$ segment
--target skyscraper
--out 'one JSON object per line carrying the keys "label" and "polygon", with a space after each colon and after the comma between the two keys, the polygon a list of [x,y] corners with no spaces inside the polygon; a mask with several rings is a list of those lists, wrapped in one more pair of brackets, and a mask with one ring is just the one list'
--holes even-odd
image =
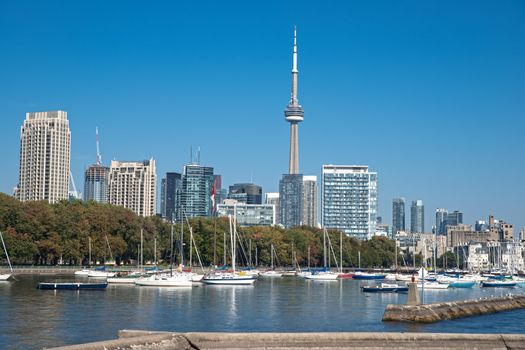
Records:
{"label": "skyscraper", "polygon": [[213,215],[214,209],[214,204],[212,200],[212,191],[215,181],[214,171],[213,167],[208,167],[195,164],[189,164],[184,167],[182,179],[182,189],[181,202],[183,214],[186,217],[208,217]]}
{"label": "skyscraper", "polygon": [[279,185],[279,207],[280,211],[279,216],[280,224],[287,228],[298,226],[303,224],[303,178],[303,174],[284,174]]}
{"label": "skyscraper", "polygon": [[252,204],[262,204],[262,187],[252,183],[241,183],[230,186],[229,187],[228,199],[236,199],[239,203]]}
{"label": "skyscraper", "polygon": [[438,208],[435,213],[436,219],[435,229],[437,234],[443,235],[446,234],[446,224],[448,211],[447,210],[442,208]]}
{"label": "skyscraper", "polygon": [[463,223],[463,213],[459,211],[455,210],[457,211],[450,212],[447,214],[446,221],[446,225],[457,226]]}
{"label": "skyscraper", "polygon": [[165,177],[161,181],[161,216],[165,219],[171,222],[180,222],[182,219],[181,205],[182,185],[182,176],[180,173],[172,172],[167,172]]}
{"label": "skyscraper", "polygon": [[92,165],[85,170],[84,189],[84,201],[93,200],[100,203],[107,203],[109,174],[109,167],[103,166],[99,148],[98,127],[96,130],[96,138],[97,158],[96,163]]}
{"label": "skyscraper", "polygon": [[71,135],[66,111],[58,111],[27,113],[20,132],[20,166],[18,187],[16,191],[18,199],[25,201],[46,200],[51,203],[64,199],[68,199],[69,191]]}
{"label": "skyscraper", "polygon": [[412,201],[411,210],[411,232],[414,233],[424,233],[424,208],[423,201],[421,200],[415,200],[417,201]]}
{"label": "skyscraper", "polygon": [[145,216],[153,216],[156,212],[156,185],[157,181],[156,168],[156,163],[154,159],[150,159],[142,162],[122,162],[114,160],[111,162],[109,178],[108,203],[124,207],[133,211],[138,215]]}
{"label": "skyscraper", "polygon": [[317,176],[303,176],[303,217],[302,224],[312,227],[317,227],[318,223],[317,213],[318,209],[317,193],[318,189],[317,182]]}
{"label": "skyscraper", "polygon": [[405,231],[405,199],[401,197],[402,198],[394,198],[392,205],[392,234],[395,235],[400,231]]}
{"label": "skyscraper", "polygon": [[322,170],[322,187],[321,194],[322,224],[323,228],[341,230],[347,234],[360,239],[369,239],[376,233],[377,199],[377,173],[369,171],[368,166],[344,165],[323,165]]}
{"label": "skyscraper", "polygon": [[297,55],[296,30],[294,28],[293,62],[292,67],[292,81],[291,98],[289,103],[284,112],[286,121],[290,123],[290,140],[289,163],[289,174],[299,174],[298,141],[298,123],[302,122],[304,118],[304,112],[302,106],[299,104],[297,91],[298,87],[298,78]]}

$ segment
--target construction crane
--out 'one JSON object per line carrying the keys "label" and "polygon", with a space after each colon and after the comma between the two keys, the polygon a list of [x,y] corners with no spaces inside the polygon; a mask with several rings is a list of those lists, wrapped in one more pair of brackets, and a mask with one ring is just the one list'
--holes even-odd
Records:
{"label": "construction crane", "polygon": [[97,158],[97,162],[96,160],[97,165],[101,165],[102,163],[101,156],[99,148],[99,140],[98,127],[96,127],[96,142]]}
{"label": "construction crane", "polygon": [[71,172],[71,170],[69,173],[70,177],[70,181],[72,189],[72,190],[69,191],[69,196],[76,199],[80,199],[80,195],[78,191],[77,190],[73,176]]}

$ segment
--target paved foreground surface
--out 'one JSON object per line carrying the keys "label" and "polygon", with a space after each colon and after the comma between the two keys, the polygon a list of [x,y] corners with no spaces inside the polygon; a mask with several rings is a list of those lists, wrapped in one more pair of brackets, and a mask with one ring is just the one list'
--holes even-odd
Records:
{"label": "paved foreground surface", "polygon": [[119,332],[119,339],[92,343],[53,348],[55,350],[182,350],[209,349],[285,349],[289,350],[310,349],[387,349],[391,350],[406,349],[525,349],[525,334],[450,334],[444,333],[186,333],[154,332],[125,330]]}

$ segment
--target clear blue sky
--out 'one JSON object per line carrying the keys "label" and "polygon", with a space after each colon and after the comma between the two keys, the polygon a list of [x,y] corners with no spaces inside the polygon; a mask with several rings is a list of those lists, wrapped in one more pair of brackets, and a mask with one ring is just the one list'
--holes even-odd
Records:
{"label": "clear blue sky", "polygon": [[280,175],[287,171],[289,128],[282,115],[290,93],[292,26],[297,24],[299,52],[299,99],[305,110],[305,120],[299,127],[301,172],[319,176],[322,164],[366,164],[379,174],[380,215],[390,224],[392,197],[403,196],[408,201],[420,198],[425,202],[427,231],[433,223],[436,207],[462,210],[467,224],[492,213],[522,229],[525,225],[525,114],[525,2],[521,1],[94,1],[0,1],[0,141],[2,164],[0,191],[10,193],[18,181],[19,129],[27,111],[67,110],[72,132],[72,170],[78,187],[83,187],[83,169],[95,160],[95,127],[99,126],[103,161],[157,159],[159,179],[165,171],[180,171],[189,158],[190,146],[201,147],[201,163],[212,166],[223,176],[223,186],[252,179],[267,191],[277,191]]}

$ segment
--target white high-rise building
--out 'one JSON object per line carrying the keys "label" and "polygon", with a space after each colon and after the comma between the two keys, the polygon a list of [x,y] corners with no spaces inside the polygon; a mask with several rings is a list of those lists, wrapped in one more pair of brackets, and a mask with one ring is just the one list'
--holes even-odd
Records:
{"label": "white high-rise building", "polygon": [[317,176],[303,176],[303,219],[302,224],[307,226],[314,227],[318,227],[318,221],[317,214],[318,208],[317,193],[318,189],[317,182]]}
{"label": "white high-rise building", "polygon": [[280,206],[279,208],[280,201],[278,192],[269,192],[265,194],[265,204],[270,204],[275,206],[275,220],[276,224],[280,223],[279,218],[279,214]]}
{"label": "white high-rise building", "polygon": [[369,171],[368,166],[346,165],[323,165],[322,170],[322,192],[321,190],[322,227],[329,229],[339,229],[351,236],[361,239],[369,239],[374,235],[376,230],[377,202],[377,173]]}
{"label": "white high-rise building", "polygon": [[156,212],[156,186],[157,180],[155,159],[152,159],[141,162],[128,162],[112,161],[110,166],[108,190],[108,202],[112,204],[124,207],[133,211],[137,214],[143,216],[153,216]]}
{"label": "white high-rise building", "polygon": [[67,112],[62,111],[27,113],[20,132],[20,162],[19,183],[16,192],[17,199],[24,201],[46,200],[51,203],[69,198],[70,157],[71,137]]}

